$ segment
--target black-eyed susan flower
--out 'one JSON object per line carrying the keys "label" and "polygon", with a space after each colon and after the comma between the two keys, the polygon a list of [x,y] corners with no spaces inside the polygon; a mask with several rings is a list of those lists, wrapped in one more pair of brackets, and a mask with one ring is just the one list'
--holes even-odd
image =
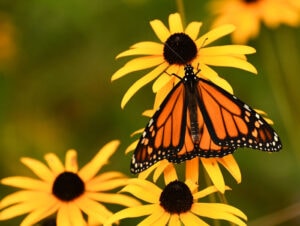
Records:
{"label": "black-eyed susan flower", "polygon": [[201,217],[224,220],[232,222],[238,225],[246,225],[243,220],[247,219],[246,215],[238,209],[230,205],[219,203],[208,203],[200,202],[197,200],[212,194],[218,190],[213,186],[208,187],[200,191],[197,191],[197,186],[191,181],[182,182],[176,179],[172,181],[167,182],[165,187],[162,189],[156,185],[146,180],[140,179],[131,179],[128,185],[121,190],[124,192],[128,192],[140,199],[150,204],[148,204],[127,208],[116,213],[108,220],[107,225],[115,221],[126,218],[132,218],[144,216],[148,216],[138,224],[139,226],[158,225],[165,225],[174,226],[183,225],[194,226],[208,225]]}
{"label": "black-eyed susan flower", "polygon": [[201,70],[201,75],[232,92],[230,85],[225,80],[220,78],[218,75],[210,66],[220,66],[233,67],[256,73],[255,67],[246,60],[245,54],[252,54],[256,50],[248,46],[234,45],[212,46],[207,46],[216,40],[234,31],[234,26],[230,25],[226,25],[218,27],[198,37],[202,23],[196,21],[189,23],[185,29],[184,28],[179,13],[174,13],[169,16],[169,29],[159,20],[152,20],[150,24],[160,42],[146,41],[137,43],[131,46],[130,49],[119,54],[117,58],[128,56],[140,56],[131,60],[116,72],[112,75],[112,80],[118,79],[132,72],[152,68],[153,69],[133,84],[128,90],[122,100],[121,105],[123,108],[130,98],[142,87],[148,83],[156,79],[153,85],[153,90],[155,93],[163,89],[164,92],[171,91],[164,88],[170,84],[173,86],[179,80],[174,76],[169,75],[175,73],[180,76],[184,77],[184,66],[188,63]]}
{"label": "black-eyed susan flower", "polygon": [[48,164],[48,166],[37,160],[30,158],[21,158],[21,162],[34,172],[40,179],[36,179],[27,177],[17,176],[5,178],[1,180],[2,184],[24,189],[3,197],[0,206],[0,220],[6,220],[24,214],[29,213],[20,224],[22,226],[29,226],[57,212],[56,221],[57,226],[86,226],[86,221],[83,213],[88,216],[97,219],[98,222],[104,222],[113,214],[101,203],[109,203],[118,204],[126,206],[133,206],[140,203],[133,198],[122,194],[107,193],[108,191],[127,184],[128,179],[122,174],[116,171],[106,172],[96,176],[99,170],[107,163],[109,158],[116,150],[120,142],[116,140],[108,143],[100,150],[92,160],[79,170],[77,162],[77,154],[75,150],[68,150],[66,154],[65,166],[54,153],[45,154],[45,159]]}
{"label": "black-eyed susan flower", "polygon": [[300,21],[300,12],[299,10],[300,6],[299,1],[289,0],[226,0],[222,1],[216,0],[210,5],[210,11],[216,15],[213,26],[216,27],[228,23],[232,24],[236,26],[236,30],[232,34],[233,42],[238,43],[246,43],[249,39],[254,38],[259,34],[260,26],[262,21],[267,27],[272,28],[276,28],[281,24],[285,24],[291,26],[298,26]]}

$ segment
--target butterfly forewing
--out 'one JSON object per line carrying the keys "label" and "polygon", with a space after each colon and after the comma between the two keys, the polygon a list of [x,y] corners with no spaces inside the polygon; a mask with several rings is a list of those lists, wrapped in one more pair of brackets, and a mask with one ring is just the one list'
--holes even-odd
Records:
{"label": "butterfly forewing", "polygon": [[214,84],[199,77],[198,89],[199,99],[198,98],[199,105],[203,105],[202,109],[202,114],[207,125],[211,136],[215,143],[222,146],[230,146],[234,148],[239,147],[248,147],[265,151],[279,151],[282,146],[279,138],[277,134],[267,122],[253,109],[231,94]]}
{"label": "butterfly forewing", "polygon": [[184,142],[184,132],[186,121],[181,119],[186,117],[186,105],[184,84],[179,82],[167,96],[146,127],[140,139],[132,157],[131,166],[131,173],[137,173],[143,171],[158,161],[167,158],[173,151],[177,152]]}

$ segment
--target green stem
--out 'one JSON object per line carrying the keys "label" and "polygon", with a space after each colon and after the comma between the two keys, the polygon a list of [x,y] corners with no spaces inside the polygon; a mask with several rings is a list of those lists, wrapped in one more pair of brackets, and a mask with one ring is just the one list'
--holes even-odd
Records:
{"label": "green stem", "polygon": [[[219,192],[218,194],[219,196],[220,201],[221,199],[221,203],[226,204],[228,204],[227,198],[226,198],[225,194],[223,194]],[[230,226],[235,226],[235,224],[229,221],[230,222],[228,222]]]}
{"label": "green stem", "polygon": [[[207,187],[212,185],[211,181],[208,175],[205,170],[204,168],[204,176]],[[215,203],[217,202],[217,198],[215,193],[214,193],[210,195],[209,196],[209,202],[211,203]],[[212,221],[214,222],[214,226],[220,226],[220,221],[219,221],[215,219]]]}
{"label": "green stem", "polygon": [[183,0],[176,0],[177,9],[179,13],[181,16],[182,22],[184,26],[185,24],[185,13]]}
{"label": "green stem", "polygon": [[275,100],[278,107],[277,109],[283,122],[289,142],[297,158],[300,160],[299,151],[298,153],[297,146],[298,139],[300,136],[300,130],[298,120],[296,113],[292,107],[288,100],[288,95],[289,91],[285,88],[287,88],[285,80],[286,79],[283,75],[282,69],[278,56],[284,52],[277,53],[276,48],[271,36],[266,31],[262,31],[260,37],[261,43],[260,49],[262,64],[265,70],[264,76],[265,74],[268,78],[270,87]]}
{"label": "green stem", "polygon": [[281,79],[285,81],[287,87],[286,92],[289,101],[293,107],[296,116],[299,116],[300,112],[300,106],[299,85],[300,81],[299,76],[300,67],[299,63],[300,55],[299,57],[296,35],[293,29],[286,27],[282,27],[276,31],[274,36],[276,48],[278,50],[277,55],[282,71],[281,76],[285,76]]}

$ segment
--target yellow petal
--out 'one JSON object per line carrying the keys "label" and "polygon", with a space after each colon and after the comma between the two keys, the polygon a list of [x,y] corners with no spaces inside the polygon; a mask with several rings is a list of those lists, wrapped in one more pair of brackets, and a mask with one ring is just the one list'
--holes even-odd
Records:
{"label": "yellow petal", "polygon": [[204,46],[208,45],[218,39],[231,33],[235,30],[235,27],[236,26],[227,24],[228,25],[223,25],[213,29],[208,32],[195,41],[198,48],[204,47]]}
{"label": "yellow petal", "polygon": [[17,204],[11,206],[1,211],[0,218],[0,220],[10,219],[10,218],[14,217],[33,211],[37,210],[44,207],[47,209],[51,209],[52,207],[57,205],[58,201],[50,196],[51,195],[45,196],[46,195],[42,196],[37,196],[35,200],[27,201]]}
{"label": "yellow petal", "polygon": [[198,187],[198,183],[194,183],[192,180],[188,179],[187,180],[186,178],[185,183],[189,188],[193,195],[196,191],[197,192],[199,185]]}
{"label": "yellow petal", "polygon": [[120,194],[116,194],[98,193],[90,193],[90,192],[86,194],[90,199],[98,201],[102,203],[104,202],[107,203],[116,204],[125,206],[130,207],[140,205],[141,203],[134,198],[126,195]]}
{"label": "yellow petal", "polygon": [[171,77],[171,76],[165,73],[164,73],[160,76],[159,76],[153,84],[152,89],[153,92],[156,93],[159,91],[170,81]]}
{"label": "yellow petal", "polygon": [[148,217],[138,224],[138,226],[147,226],[152,225],[159,226],[163,226],[167,225],[170,215],[165,212],[163,208],[159,207],[160,208],[155,208],[152,214]]}
{"label": "yellow petal", "polygon": [[201,216],[208,217],[214,219],[220,219],[229,221],[241,226],[246,226],[245,222],[242,221],[239,217],[244,218],[242,219],[247,219],[247,218],[243,212],[236,208],[225,204],[215,203],[194,203],[191,210],[194,213]]}
{"label": "yellow petal", "polygon": [[2,178],[1,183],[7,185],[21,188],[26,189],[34,190],[38,191],[51,192],[51,185],[45,182],[38,180],[26,177],[15,176],[13,177]]}
{"label": "yellow petal", "polygon": [[182,213],[180,216],[180,218],[182,222],[184,225],[193,226],[206,226],[210,225],[208,224],[193,214],[189,212],[185,212],[187,213]]}
{"label": "yellow petal", "polygon": [[173,181],[178,180],[178,177],[175,169],[173,164],[171,163],[169,163],[165,169],[164,172],[164,177],[165,183],[166,185]]}
{"label": "yellow petal", "polygon": [[225,156],[222,158],[218,158],[218,160],[217,161],[223,165],[232,176],[233,176],[237,183],[241,183],[241,174],[240,169],[232,154]]}
{"label": "yellow petal", "polygon": [[213,77],[209,79],[212,82],[218,86],[225,90],[231,94],[233,94],[233,89],[229,83],[228,84],[227,80],[224,79],[218,76],[217,77]]}
{"label": "yellow petal", "polygon": [[243,45],[224,45],[222,46],[217,46],[201,48],[198,54],[204,57],[206,56],[225,55],[229,55],[252,54],[256,52],[255,48],[249,46]]}
{"label": "yellow petal", "polygon": [[116,213],[111,217],[108,219],[104,225],[105,226],[112,223],[125,218],[131,218],[138,217],[151,214],[156,208],[162,208],[158,205],[160,204],[150,204],[146,205],[127,208],[120,211]]}
{"label": "yellow petal", "polygon": [[200,158],[203,165],[212,182],[222,194],[223,193],[225,192],[225,184],[224,179],[218,164],[215,158]]}
{"label": "yellow petal", "polygon": [[172,226],[181,226],[181,222],[178,214],[172,214],[170,217],[169,224],[167,225]]}
{"label": "yellow petal", "polygon": [[49,167],[55,175],[57,175],[61,173],[66,170],[65,169],[64,166],[60,159],[58,158],[56,154],[52,153],[49,153],[44,156],[44,157]]}
{"label": "yellow petal", "polygon": [[91,179],[91,181],[87,182],[86,185],[86,189],[90,191],[97,191],[99,192],[104,191],[108,191],[116,188],[119,187],[123,186],[127,184],[128,178],[123,178],[115,179],[104,181],[97,183],[98,182],[97,178],[93,178],[95,179]]}
{"label": "yellow petal", "polygon": [[162,21],[155,19],[157,20],[152,20],[150,23],[151,26],[154,32],[159,39],[162,43],[166,43],[165,42],[170,36],[171,35],[169,30],[167,28],[162,22]]}
{"label": "yellow petal", "polygon": [[[149,118],[153,116],[155,112],[155,110],[151,109],[147,110],[146,110],[141,114],[144,116],[149,117]],[[142,133],[142,132],[143,131],[139,132]]]}
{"label": "yellow petal", "polygon": [[151,189],[151,193],[153,190],[153,196],[159,196],[162,191],[157,185],[149,181],[142,179],[137,178],[133,178],[129,180],[128,184],[130,185],[134,185],[138,186],[143,189],[150,191]]}
{"label": "yellow petal", "polygon": [[[216,79],[216,78],[220,76],[212,69],[206,65],[204,64],[200,61],[199,66],[201,70],[200,74],[200,78],[201,76],[207,78],[208,78],[208,80]],[[197,59],[198,61],[198,58]]]}
{"label": "yellow petal", "polygon": [[140,173],[139,172],[138,178],[141,179],[145,179],[151,174],[153,170],[155,170],[158,165],[159,165],[161,161],[159,162],[158,162],[147,169]]}
{"label": "yellow petal", "polygon": [[141,57],[133,59],[128,62],[121,68],[112,75],[111,80],[112,81],[116,80],[124,76],[129,73],[149,68],[162,64],[164,61],[163,57],[161,56],[143,56],[145,57]]}
{"label": "yellow petal", "polygon": [[34,209],[35,209],[35,205],[34,207],[30,202],[24,202],[26,203],[22,203],[14,205],[1,211],[0,218],[0,220],[5,220],[30,212]]}
{"label": "yellow petal", "polygon": [[[128,146],[125,151],[125,154],[129,154],[127,153],[131,152],[135,150],[139,141],[140,140],[137,140],[135,141]],[[141,131],[139,129],[139,131],[137,133]],[[142,131],[144,130],[143,128]]]}
{"label": "yellow petal", "polygon": [[100,169],[106,164],[107,164],[109,159],[115,152],[120,143],[120,141],[118,140],[114,140],[104,145],[98,152],[93,159],[82,168],[78,173],[78,174],[84,181],[88,181],[95,176]]}
{"label": "yellow petal", "polygon": [[72,226],[70,220],[69,222],[69,218],[67,208],[65,203],[58,211],[56,218],[56,222],[58,226]]}
{"label": "yellow petal", "polygon": [[185,174],[186,180],[190,180],[196,184],[198,184],[199,174],[199,158],[194,158],[190,160],[187,160],[186,163],[186,169]]}
{"label": "yellow petal", "polygon": [[8,206],[18,203],[31,201],[36,199],[41,200],[45,200],[45,196],[50,196],[50,195],[44,192],[32,191],[25,190],[21,190],[8,195],[3,198],[0,203],[0,209],[2,209]]}
{"label": "yellow petal", "polygon": [[271,120],[268,116],[268,114],[264,111],[263,110],[254,108],[254,110],[262,116],[268,124],[273,125],[274,124],[273,120]]}
{"label": "yellow petal", "polygon": [[209,65],[216,66],[232,67],[241,69],[257,74],[257,71],[255,67],[250,63],[244,60],[231,56],[205,56],[204,58],[203,56],[202,63]]}
{"label": "yellow petal", "polygon": [[79,207],[82,211],[88,215],[97,216],[97,215],[101,216],[106,219],[112,216],[112,212],[109,210],[102,204],[96,201],[91,199],[86,196],[81,196],[81,197],[75,200],[74,201],[73,205],[75,205]]}
{"label": "yellow petal", "polygon": [[54,176],[53,174],[46,165],[39,161],[35,159],[29,158],[21,158],[21,162],[33,171],[37,176],[43,180],[48,182],[52,182],[54,180]]}
{"label": "yellow petal", "polygon": [[117,59],[122,57],[136,55],[153,55],[162,56],[163,54],[163,48],[164,48],[163,44],[158,43],[154,42],[141,42],[132,46],[130,49],[123,52],[117,55]]}
{"label": "yellow petal", "polygon": [[121,102],[121,107],[123,108],[130,99],[137,91],[148,83],[149,83],[157,77],[164,71],[167,66],[167,63],[163,63],[150,72],[148,73],[140,79],[135,82],[126,92]]}
{"label": "yellow petal", "polygon": [[161,161],[156,164],[157,166],[154,172],[153,177],[153,181],[156,183],[159,177],[171,163],[170,163],[165,159]]}
{"label": "yellow petal", "polygon": [[[163,50],[163,44],[155,42],[149,41],[142,41],[144,42],[139,42],[132,45],[130,48],[142,48],[146,49],[151,48],[157,49],[161,48],[159,49]],[[162,55],[162,52],[161,53]]]}
{"label": "yellow petal", "polygon": [[40,205],[39,208],[35,209],[35,210],[30,212],[24,219],[21,223],[20,225],[23,226],[29,226],[34,225],[41,220],[53,214],[57,211],[59,207],[59,203],[55,200],[53,199],[48,201],[52,201],[52,203],[50,202],[45,202],[48,204],[44,205]]}
{"label": "yellow petal", "polygon": [[[83,217],[82,213],[77,205],[75,205],[72,203],[68,203],[68,208],[67,212],[69,217],[69,221],[70,221],[72,226],[86,226],[86,223]],[[58,226],[64,226],[64,224],[60,225],[58,223]]]}
{"label": "yellow petal", "polygon": [[[161,194],[162,190],[154,184],[147,181],[148,182],[140,182],[137,184],[130,184],[124,187],[121,191],[122,192],[128,192],[140,199],[150,203],[157,203],[159,202],[159,198]],[[144,181],[146,180],[137,179],[137,180]]]}
{"label": "yellow petal", "polygon": [[198,192],[193,194],[193,198],[195,199],[199,199],[209,195],[218,191],[218,189],[214,186],[210,186]]}
{"label": "yellow petal", "polygon": [[170,14],[169,19],[169,23],[170,33],[172,34],[176,33],[180,33],[183,32],[183,27],[180,15],[179,13],[173,13],[175,14]]}
{"label": "yellow petal", "polygon": [[192,40],[196,40],[197,36],[198,37],[200,29],[202,25],[202,22],[198,22],[194,21],[194,22],[189,23],[185,30],[185,32]]}
{"label": "yellow petal", "polygon": [[77,156],[77,152],[75,150],[71,149],[67,151],[65,161],[65,170],[70,172],[77,173],[78,169]]}
{"label": "yellow petal", "polygon": [[173,77],[174,78],[169,79],[168,83],[167,83],[162,87],[157,87],[157,89],[159,89],[156,94],[154,103],[153,107],[154,109],[158,109],[161,104],[170,92],[173,89],[174,85],[175,78]]}
{"label": "yellow petal", "polygon": [[[98,183],[103,183],[101,182],[109,181],[115,179],[123,178],[127,178],[126,175],[120,172],[116,171],[108,171],[110,172],[106,172],[99,175],[93,178],[92,180],[97,182]],[[90,183],[91,183],[91,181],[87,182]]]}

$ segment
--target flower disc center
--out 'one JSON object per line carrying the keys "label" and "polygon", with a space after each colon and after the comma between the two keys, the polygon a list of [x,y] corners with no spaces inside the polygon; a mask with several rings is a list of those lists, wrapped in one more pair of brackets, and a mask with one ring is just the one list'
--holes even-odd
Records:
{"label": "flower disc center", "polygon": [[63,201],[70,201],[80,196],[84,192],[85,188],[84,183],[78,175],[74,173],[70,172],[62,172],[55,180],[52,189],[52,193],[59,199]]}
{"label": "flower disc center", "polygon": [[193,203],[193,197],[191,192],[188,186],[184,183],[176,180],[170,183],[166,186],[161,194],[160,199],[160,205],[168,212],[172,214],[172,213],[176,213],[178,214],[186,212],[190,210]]}
{"label": "flower disc center", "polygon": [[173,33],[167,40],[164,45],[164,52],[163,50],[164,59],[170,64],[175,64],[184,65],[188,63],[196,57],[197,53],[197,47],[195,43],[187,34],[183,33]]}
{"label": "flower disc center", "polygon": [[245,3],[253,3],[258,2],[258,0],[244,0]]}

